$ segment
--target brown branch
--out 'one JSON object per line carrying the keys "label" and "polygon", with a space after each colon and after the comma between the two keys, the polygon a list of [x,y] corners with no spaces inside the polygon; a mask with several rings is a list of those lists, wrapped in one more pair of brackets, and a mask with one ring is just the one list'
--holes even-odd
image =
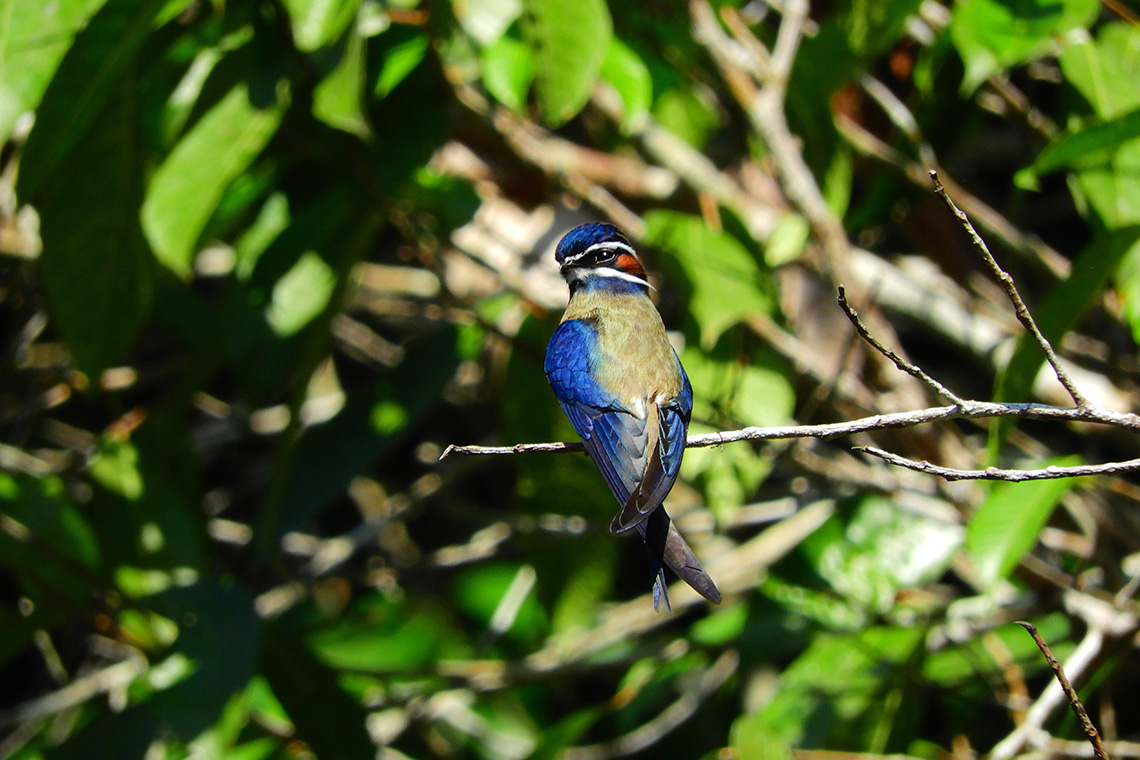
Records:
{"label": "brown branch", "polygon": [[[960,404],[866,417],[847,422],[769,427],[749,427],[736,430],[689,435],[686,448],[699,448],[741,441],[760,441],[802,438],[815,438],[825,440],[878,430],[904,428],[943,420],[1011,417],[1022,419],[1095,423],[1140,432],[1140,415],[1117,413],[1095,407],[1061,407],[1032,403],[1009,403],[963,400]],[[441,460],[453,454],[482,455],[500,455],[530,453],[558,453],[583,451],[579,442],[548,442],[544,443],[523,443],[507,446],[449,445],[440,456]]]}
{"label": "brown branch", "polygon": [[1032,623],[1022,621],[1017,621],[1032,637],[1046,659],[1089,741],[1098,760],[1110,760],[1097,729],[1090,719],[1079,697],[1066,676],[1062,666],[1053,655],[1048,645]]}
{"label": "brown branch", "polygon": [[1012,277],[1000,267],[984,242],[973,227],[968,218],[957,206],[943,187],[936,170],[931,170],[930,175],[936,192],[958,220],[970,239],[974,248],[982,257],[1005,291],[1015,310],[1017,318],[1041,349],[1054,371],[1057,377],[1078,407],[1085,407],[1089,404],[1072,381],[1050,343],[1041,332],[1017,289]]}
{"label": "brown branch", "polygon": [[955,405],[963,406],[966,402],[933,378],[920,368],[906,360],[873,336],[860,319],[855,309],[848,303],[845,289],[842,285],[838,287],[838,303],[859,334],[861,338],[896,365],[901,370],[911,375],[929,387],[938,395]]}
{"label": "brown branch", "polygon": [[856,447],[856,450],[881,459],[893,465],[915,471],[938,476],[950,481],[967,480],[988,480],[1016,482],[1097,475],[1117,475],[1140,470],[1140,459],[1136,459],[1092,465],[1060,466],[1050,466],[1046,468],[1026,470],[1018,469],[1005,469],[994,467],[970,470],[943,467],[924,461],[913,460],[875,447]]}

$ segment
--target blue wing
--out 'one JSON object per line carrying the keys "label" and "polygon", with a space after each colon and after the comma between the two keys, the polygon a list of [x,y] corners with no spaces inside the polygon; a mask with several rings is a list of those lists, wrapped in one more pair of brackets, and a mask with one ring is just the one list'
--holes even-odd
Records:
{"label": "blue wing", "polygon": [[623,505],[637,486],[645,472],[646,420],[633,416],[616,396],[603,390],[594,377],[591,365],[598,352],[596,330],[586,320],[569,320],[560,324],[548,346],[544,367],[553,391],[613,494]]}

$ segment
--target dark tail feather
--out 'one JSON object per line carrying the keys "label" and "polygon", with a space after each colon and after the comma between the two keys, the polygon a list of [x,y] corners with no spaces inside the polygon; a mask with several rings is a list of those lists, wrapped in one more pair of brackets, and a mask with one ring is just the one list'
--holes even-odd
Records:
{"label": "dark tail feather", "polygon": [[654,603],[655,609],[659,609],[660,598],[664,598],[667,610],[671,611],[666,590],[662,565],[667,565],[679,577],[706,599],[714,603],[720,603],[721,595],[713,580],[705,571],[687,543],[675,527],[663,507],[658,507],[638,527],[644,538],[650,558],[651,568],[655,574]]}

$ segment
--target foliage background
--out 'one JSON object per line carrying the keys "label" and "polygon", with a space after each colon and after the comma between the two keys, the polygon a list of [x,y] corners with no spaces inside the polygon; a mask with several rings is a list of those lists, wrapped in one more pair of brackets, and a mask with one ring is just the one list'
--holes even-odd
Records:
{"label": "foliage background", "polygon": [[[1088,752],[1071,717],[1026,714],[1049,675],[1015,619],[1032,619],[1076,673],[1115,754],[1136,756],[1136,590],[1140,490],[1127,478],[996,485],[940,482],[849,453],[850,440],[744,444],[689,451],[670,509],[727,596],[714,610],[677,588],[675,615],[652,613],[641,548],[604,530],[615,505],[582,455],[438,458],[447,443],[564,440],[573,436],[544,383],[540,357],[566,297],[549,254],[572,224],[605,217],[625,227],[644,249],[698,396],[693,431],[840,420],[934,404],[923,389],[860,345],[833,301],[840,283],[876,331],[962,395],[1066,402],[929,186],[924,170],[938,166],[1098,405],[1130,411],[1136,394],[1140,299],[1140,24],[1125,0],[905,0],[803,4],[525,0],[263,0],[235,3],[176,0],[0,0],[0,758],[206,758],[428,758],[808,758],[833,753],[926,757]],[[899,452],[955,466],[1027,466],[1136,457],[1133,438],[1081,426],[956,423],[859,437]],[[998,745],[1020,725],[1028,743]]]}

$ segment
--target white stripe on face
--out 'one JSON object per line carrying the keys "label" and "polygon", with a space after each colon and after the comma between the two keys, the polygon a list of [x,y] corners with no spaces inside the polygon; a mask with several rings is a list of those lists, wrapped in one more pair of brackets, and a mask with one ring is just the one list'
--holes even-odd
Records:
{"label": "white stripe on face", "polygon": [[618,279],[644,286],[655,290],[655,288],[644,279],[611,267],[597,267],[588,269],[581,269],[575,268],[567,270],[567,274],[572,278],[578,280],[584,280],[589,277],[596,276]]}

